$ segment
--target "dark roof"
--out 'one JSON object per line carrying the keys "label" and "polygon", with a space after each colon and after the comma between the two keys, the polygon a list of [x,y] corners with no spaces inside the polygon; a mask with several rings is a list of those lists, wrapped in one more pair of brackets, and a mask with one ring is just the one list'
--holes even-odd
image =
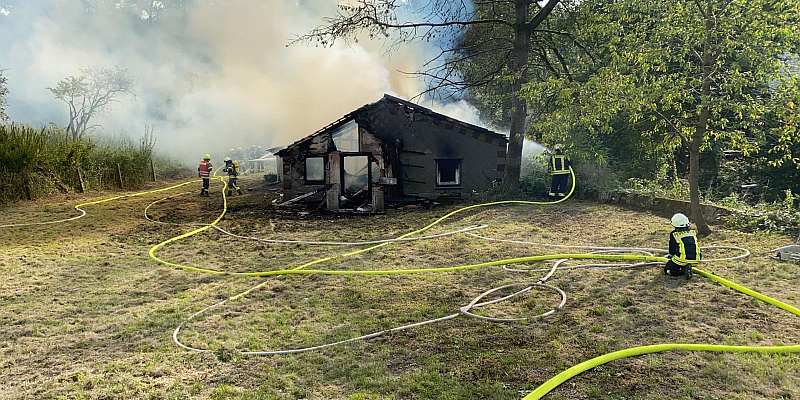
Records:
{"label": "dark roof", "polygon": [[408,109],[450,122],[468,127],[479,133],[483,133],[492,138],[497,138],[507,142],[508,138],[506,136],[482,127],[458,120],[414,103],[399,98],[388,94],[384,94],[383,98],[375,102],[367,104],[345,115],[317,131],[286,146],[280,152],[274,153],[280,156],[286,149],[291,148],[327,131],[335,128],[349,121],[362,111],[368,110],[382,102],[392,102],[397,103]]}
{"label": "dark roof", "polygon": [[509,140],[506,136],[482,127],[458,120],[414,103],[386,94],[382,100],[388,100],[396,102],[408,108],[434,117],[464,125],[480,133],[485,133],[487,136],[500,139],[505,141]]}

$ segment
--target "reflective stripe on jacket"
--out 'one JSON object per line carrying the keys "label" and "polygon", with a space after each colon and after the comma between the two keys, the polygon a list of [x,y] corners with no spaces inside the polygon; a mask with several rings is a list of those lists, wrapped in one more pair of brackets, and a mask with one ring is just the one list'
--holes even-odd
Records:
{"label": "reflective stripe on jacket", "polygon": [[671,259],[674,263],[679,265],[696,264],[700,263],[701,259],[701,251],[696,236],[696,231],[689,229],[675,229],[670,236],[670,251]]}
{"label": "reflective stripe on jacket", "polygon": [[569,167],[571,164],[571,160],[567,155],[563,154],[556,154],[551,157],[551,164],[552,170],[554,175],[563,174],[569,174]]}
{"label": "reflective stripe on jacket", "polygon": [[200,177],[209,177],[212,169],[212,163],[204,160],[199,163],[198,171]]}

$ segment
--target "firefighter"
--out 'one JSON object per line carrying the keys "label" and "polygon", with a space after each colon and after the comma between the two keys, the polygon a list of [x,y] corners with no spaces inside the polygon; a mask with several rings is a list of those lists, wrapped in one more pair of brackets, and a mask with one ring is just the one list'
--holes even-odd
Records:
{"label": "firefighter", "polygon": [[229,157],[235,159],[236,157],[236,150],[233,148],[232,147],[229,151]]}
{"label": "firefighter", "polygon": [[260,161],[257,161],[257,168],[259,172],[263,172],[265,169],[265,164],[263,160],[260,160],[265,154],[261,146],[258,146],[257,149],[256,157]]}
{"label": "firefighter", "polygon": [[203,160],[199,163],[198,172],[203,181],[203,186],[200,194],[206,196],[210,196],[208,191],[209,187],[210,176],[213,166],[210,160],[211,158],[209,154],[206,154],[203,158]]}
{"label": "firefighter", "polygon": [[245,159],[245,153],[244,151],[240,146],[237,150],[237,151],[236,157],[233,158],[240,161]]}
{"label": "firefighter", "polygon": [[561,148],[557,145],[555,153],[551,156],[552,180],[551,190],[549,194],[552,197],[565,197],[568,178],[570,172],[569,168],[572,164],[570,157],[566,155]]}
{"label": "firefighter", "polygon": [[256,145],[252,144],[250,150],[249,149],[248,169],[248,173],[252,173],[256,171],[256,163],[255,159],[257,158],[256,152],[257,150]]}
{"label": "firefighter", "polygon": [[696,232],[690,228],[690,223],[688,218],[684,214],[678,213],[671,218],[671,224],[675,229],[670,233],[669,248],[670,259],[664,267],[664,273],[673,276],[685,276],[687,280],[692,278],[692,268],[701,262],[701,251],[696,236]]}
{"label": "firefighter", "polygon": [[232,190],[236,189],[238,195],[242,195],[241,189],[237,186],[237,182],[239,173],[239,166],[238,162],[233,160],[229,157],[224,158],[225,166],[222,171],[227,173],[229,178],[227,188],[227,195],[232,195]]}

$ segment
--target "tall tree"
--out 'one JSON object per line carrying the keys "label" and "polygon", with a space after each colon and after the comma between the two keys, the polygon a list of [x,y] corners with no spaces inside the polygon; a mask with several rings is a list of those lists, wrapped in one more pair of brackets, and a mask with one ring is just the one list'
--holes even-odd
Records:
{"label": "tall tree", "polygon": [[135,96],[134,88],[136,80],[127,70],[117,67],[111,68],[99,66],[95,66],[82,70],[82,76],[70,76],[62,80],[54,87],[46,88],[54,94],[55,98],[63,101],[69,107],[69,121],[67,127],[67,132],[75,140],[81,139],[85,133],[98,125],[90,125],[94,117],[110,112],[114,104],[121,104],[120,97],[127,96]]}
{"label": "tall tree", "polygon": [[[360,35],[388,40],[390,49],[408,43],[420,41],[437,42],[441,44],[441,54],[428,62],[418,74],[428,79],[430,93],[443,93],[447,96],[486,84],[503,75],[509,77],[511,94],[509,117],[510,124],[509,141],[503,183],[505,191],[515,195],[519,188],[522,148],[526,130],[527,103],[521,96],[521,89],[529,80],[528,65],[532,41],[538,32],[538,28],[562,0],[535,1],[531,0],[494,0],[471,3],[460,0],[432,1],[421,7],[413,1],[401,0],[356,0],[340,6],[337,15],[325,18],[323,25],[299,37],[295,42],[311,42],[324,46],[331,46],[340,39],[350,42],[357,41]],[[469,80],[459,70],[459,65],[476,56],[495,52],[503,62],[499,66]],[[463,35],[471,28],[479,28],[487,35],[471,46],[482,49],[472,54],[465,53],[462,44]]]}

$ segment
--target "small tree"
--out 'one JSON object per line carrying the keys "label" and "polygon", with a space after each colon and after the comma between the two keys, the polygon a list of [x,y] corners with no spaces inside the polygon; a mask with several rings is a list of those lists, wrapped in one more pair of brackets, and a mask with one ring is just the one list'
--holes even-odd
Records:
{"label": "small tree", "polygon": [[7,106],[7,102],[6,97],[8,93],[8,90],[6,86],[7,82],[7,78],[2,73],[6,70],[0,69],[0,122],[8,121],[8,117],[5,111],[5,107]]}
{"label": "small tree", "polygon": [[117,67],[111,68],[100,66],[94,66],[81,70],[82,76],[70,76],[62,80],[54,87],[46,88],[54,94],[55,98],[61,100],[69,106],[69,122],[66,128],[67,133],[71,135],[73,140],[80,140],[86,132],[98,126],[89,124],[93,117],[108,113],[114,104],[122,104],[118,97],[127,96],[135,96],[134,88],[136,80],[127,70]]}

